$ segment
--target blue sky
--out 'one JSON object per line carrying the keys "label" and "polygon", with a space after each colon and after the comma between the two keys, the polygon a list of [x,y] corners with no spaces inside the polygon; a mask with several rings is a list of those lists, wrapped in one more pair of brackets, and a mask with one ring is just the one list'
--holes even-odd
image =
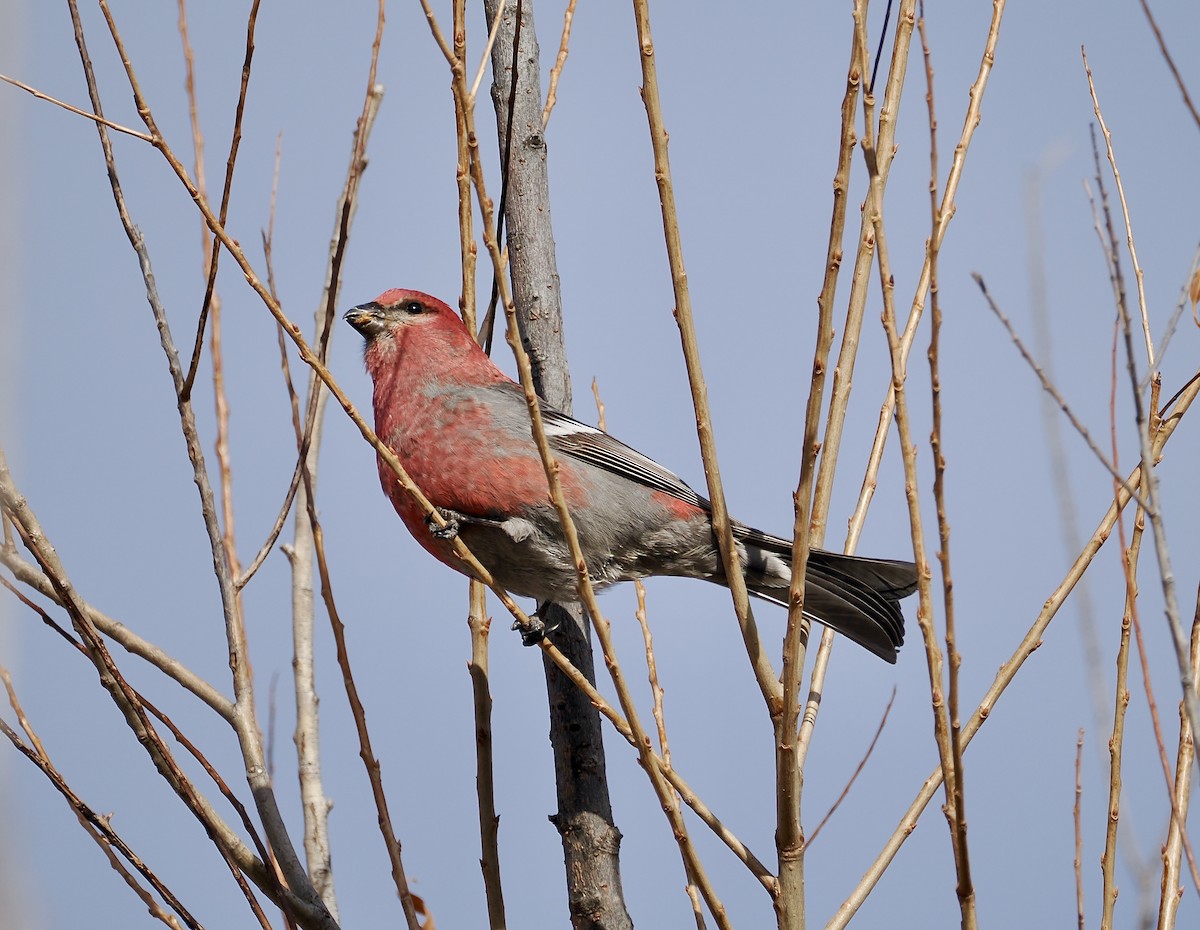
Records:
{"label": "blue sky", "polygon": [[[1125,184],[1156,340],[1174,309],[1197,247],[1196,132],[1137,3],[1011,4],[940,264],[947,480],[965,711],[974,707],[1068,567],[1054,468],[1065,473],[1083,534],[1090,534],[1112,498],[1110,476],[1068,429],[1062,467],[1047,453],[1042,392],[969,278],[977,270],[1030,345],[1037,344],[1029,243],[1041,241],[1047,338],[1037,351],[1091,433],[1107,449],[1113,301],[1084,186],[1094,175],[1088,129],[1095,119],[1079,53],[1085,44]],[[3,443],[16,479],[85,598],[229,688],[218,596],[168,378],[136,262],[119,227],[91,125],[7,86],[0,89],[4,134]],[[736,517],[781,533],[791,521],[851,25],[850,4],[715,6],[662,2],[651,10],[683,242],[727,496]],[[442,927],[480,925],[485,918],[478,864],[465,582],[417,549],[380,493],[372,454],[346,418],[330,407],[318,493],[336,591],[411,879]],[[630,9],[581,3],[548,137],[555,232],[578,417],[595,422],[588,386],[597,378],[612,432],[702,487],[703,479],[676,329]],[[1114,537],[1086,577],[1101,660],[1089,668],[1073,597],[966,755],[967,804],[980,922],[1001,927],[1074,921],[1072,804],[1076,731],[1084,726],[1083,869],[1089,923],[1098,920],[1108,741],[1089,693],[1090,674],[1110,697],[1123,591]],[[260,268],[277,137],[283,139],[274,256],[284,310],[310,330],[374,30],[374,4],[264,4],[229,226]],[[0,647],[27,710],[59,767],[209,926],[244,925],[246,912],[214,851],[153,771],[87,667],[10,597],[0,598]],[[390,6],[378,78],[386,86],[342,283],[347,308],[394,286],[421,288],[454,304],[460,287],[449,74],[415,2]],[[898,698],[871,762],[806,859],[810,921],[824,923],[858,880],[936,762],[925,665],[910,601],[908,643],[894,668],[839,642],[805,779],[804,824],[815,826],[860,761],[894,686]],[[705,800],[765,860],[773,854],[772,735],[723,590],[691,582],[657,579],[647,587],[675,763]],[[512,926],[566,923],[540,658],[519,645],[496,604],[492,659],[502,863]],[[8,863],[31,929],[152,923],[32,766],[1,750]],[[239,546],[247,559],[271,525],[292,471],[291,430],[271,319],[228,261],[221,275]],[[400,921],[327,631],[318,623],[318,684],[338,897],[346,927]],[[199,216],[158,153],[134,139],[116,138],[117,163],[179,345],[190,344],[202,293]],[[679,858],[648,784],[623,740],[607,741],[628,905],[639,926],[683,926],[690,920]],[[928,230],[929,140],[919,51],[913,51],[885,209],[899,307],[911,302]],[[945,819],[931,808],[859,915],[854,926],[944,926],[958,919]],[[287,561],[276,551],[246,593],[246,612],[264,724],[270,683],[278,676],[275,753],[280,800],[295,826]],[[243,51],[244,5],[196,3],[190,13],[211,186],[221,176]],[[180,154],[190,151],[175,5],[115,4],[114,11],[162,130]],[[64,6],[29,3],[10,8],[0,70],[78,106],[87,98]],[[942,176],[948,168],[984,43],[991,4],[929,4]],[[890,374],[872,286],[827,540],[840,548]],[[1133,669],[1125,764],[1127,848],[1153,867],[1168,814],[1139,672]],[[1200,561],[1196,430],[1185,420],[1159,468],[1183,615],[1191,617]],[[242,784],[235,742],[216,716],[130,656],[121,666],[195,738],[235,784]],[[859,552],[900,558],[911,554],[901,464],[892,435]],[[1141,615],[1171,757],[1178,691],[1151,547],[1142,556]],[[773,912],[757,883],[697,824],[693,835],[736,926],[768,926]],[[926,318],[911,356],[909,386],[927,535],[933,539]],[[134,127],[138,119],[98,11],[83,10],[109,118]],[[626,671],[648,708],[632,589],[603,597]],[[361,409],[371,401],[357,334],[341,326],[329,365]],[[1200,11],[1159,2],[1154,11],[1194,93],[1200,77],[1187,54]],[[1162,365],[1165,397],[1195,372],[1200,335],[1186,316]],[[1122,371],[1116,401],[1122,470],[1137,459],[1132,407]],[[558,44],[562,7],[538,5],[538,33],[547,66]],[[1129,926],[1140,912],[1136,878],[1121,858],[1118,921]],[[485,79],[478,116],[493,195],[499,192]],[[209,467],[214,428],[205,362],[199,408]],[[856,157],[847,230],[855,236],[866,174]],[[757,606],[764,637],[782,637],[783,611]],[[471,59],[482,53],[480,13],[472,9]],[[1195,889],[1187,890],[1179,925],[1197,920]]]}

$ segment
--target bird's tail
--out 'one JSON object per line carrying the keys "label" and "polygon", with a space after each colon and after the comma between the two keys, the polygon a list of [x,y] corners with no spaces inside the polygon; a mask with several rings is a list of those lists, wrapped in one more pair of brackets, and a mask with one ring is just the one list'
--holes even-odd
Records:
{"label": "bird's tail", "polygon": [[[904,617],[897,602],[913,593],[917,586],[916,566],[913,562],[859,557],[813,549],[810,553],[805,582],[803,609],[805,615],[826,625],[891,663],[896,663],[898,650],[904,639]],[[754,595],[786,607],[791,574],[791,542],[753,529],[737,526],[734,534],[746,548],[745,573],[748,588]]]}

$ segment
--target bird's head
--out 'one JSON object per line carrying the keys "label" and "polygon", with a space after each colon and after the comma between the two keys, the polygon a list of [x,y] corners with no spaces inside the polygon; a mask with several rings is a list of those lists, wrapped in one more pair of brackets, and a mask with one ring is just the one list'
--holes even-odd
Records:
{"label": "bird's head", "polygon": [[436,374],[439,378],[456,378],[479,383],[506,379],[476,343],[458,315],[445,303],[423,292],[405,289],[390,289],[371,302],[354,307],[343,318],[364,337],[364,358],[369,374],[377,381],[382,377],[393,378],[399,368]]}
{"label": "bird's head", "polygon": [[448,306],[436,298],[419,291],[395,288],[386,291],[374,300],[350,309],[343,318],[364,337],[369,345],[380,337],[393,338],[400,329],[417,326],[434,326],[441,329],[448,323],[460,325],[457,317]]}

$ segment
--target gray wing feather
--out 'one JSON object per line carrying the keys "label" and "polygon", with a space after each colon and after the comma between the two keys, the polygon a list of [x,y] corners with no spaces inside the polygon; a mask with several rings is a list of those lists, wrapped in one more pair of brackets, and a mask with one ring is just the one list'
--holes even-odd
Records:
{"label": "gray wing feather", "polygon": [[602,431],[581,422],[543,403],[541,408],[548,441],[554,451],[590,464],[708,511],[711,504],[676,475],[651,459]]}

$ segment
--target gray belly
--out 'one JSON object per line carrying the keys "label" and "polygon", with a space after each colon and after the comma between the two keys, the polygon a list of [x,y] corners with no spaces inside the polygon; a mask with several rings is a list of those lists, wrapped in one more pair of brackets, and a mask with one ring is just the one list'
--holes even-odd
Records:
{"label": "gray belly", "polygon": [[[599,524],[583,513],[575,518],[583,550],[588,554],[588,570],[593,585],[598,591],[620,582],[656,575],[675,575],[713,580],[723,576],[707,520],[682,523],[673,520],[647,529],[636,529],[634,525]],[[502,587],[514,594],[532,597],[540,601],[577,601],[577,575],[554,508],[546,508],[527,518],[513,518],[491,525],[470,524],[460,527],[461,538]]]}

